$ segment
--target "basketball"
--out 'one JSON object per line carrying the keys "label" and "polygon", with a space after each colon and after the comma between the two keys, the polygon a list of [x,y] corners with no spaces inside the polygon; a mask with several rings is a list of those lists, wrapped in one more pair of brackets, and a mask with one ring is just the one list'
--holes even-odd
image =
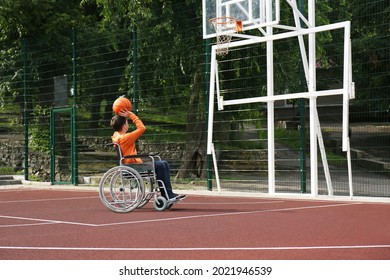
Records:
{"label": "basketball", "polygon": [[112,108],[114,113],[118,115],[121,110],[126,109],[129,111],[133,110],[132,109],[132,104],[130,100],[123,96],[118,98],[114,101],[113,106]]}

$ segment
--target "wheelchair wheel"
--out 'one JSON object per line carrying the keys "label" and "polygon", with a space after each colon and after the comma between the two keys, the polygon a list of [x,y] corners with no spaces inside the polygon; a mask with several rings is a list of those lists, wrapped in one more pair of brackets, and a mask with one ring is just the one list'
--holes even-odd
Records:
{"label": "wheelchair wheel", "polygon": [[164,211],[167,207],[168,203],[166,198],[162,196],[157,196],[154,201],[154,208],[158,211]]}
{"label": "wheelchair wheel", "polygon": [[106,207],[112,211],[117,212],[129,212],[137,208],[143,199],[145,191],[142,177],[139,174],[135,169],[125,166],[118,166],[112,168],[105,173],[100,181],[99,190],[99,195],[101,200]]}

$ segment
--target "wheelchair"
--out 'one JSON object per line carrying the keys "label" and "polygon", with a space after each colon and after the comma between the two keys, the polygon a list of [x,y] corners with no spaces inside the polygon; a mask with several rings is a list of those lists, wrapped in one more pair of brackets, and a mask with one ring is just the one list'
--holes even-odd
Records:
{"label": "wheelchair", "polygon": [[[119,158],[119,165],[108,170],[102,177],[99,186],[99,196],[103,204],[111,211],[121,213],[126,213],[145,206],[154,197],[154,208],[158,211],[163,211],[171,208],[178,200],[172,199],[168,199],[161,195],[162,190],[167,193],[163,181],[157,179],[154,164],[155,160],[161,160],[160,156],[144,155],[122,156],[119,143],[113,143]],[[123,164],[124,160],[130,158],[141,159],[143,163]]]}

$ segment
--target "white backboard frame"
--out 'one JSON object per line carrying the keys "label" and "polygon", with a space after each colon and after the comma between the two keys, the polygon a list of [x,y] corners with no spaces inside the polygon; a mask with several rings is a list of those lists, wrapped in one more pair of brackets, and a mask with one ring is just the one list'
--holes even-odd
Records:
{"label": "white backboard frame", "polygon": [[210,25],[209,20],[216,17],[232,17],[242,21],[243,27],[243,31],[262,28],[268,26],[278,24],[280,19],[280,0],[202,0],[203,20],[203,39],[216,37],[216,34],[212,26]]}

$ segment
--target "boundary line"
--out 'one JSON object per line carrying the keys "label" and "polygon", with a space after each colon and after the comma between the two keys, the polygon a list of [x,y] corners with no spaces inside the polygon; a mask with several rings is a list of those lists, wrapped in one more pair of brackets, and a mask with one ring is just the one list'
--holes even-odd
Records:
{"label": "boundary line", "polygon": [[35,226],[48,225],[57,224],[59,223],[47,222],[45,223],[38,223],[32,224],[34,223],[27,224],[23,224],[7,225],[0,225],[0,228],[5,228],[20,227],[24,227]]}
{"label": "boundary line", "polygon": [[15,203],[20,203],[35,202],[39,202],[56,201],[60,201],[75,200],[88,199],[97,198],[100,196],[90,196],[86,197],[76,197],[58,198],[39,199],[22,200],[4,201],[0,201],[0,204]]}
{"label": "boundary line", "polygon": [[[97,226],[96,224],[92,224],[75,222],[70,222],[58,220],[43,219],[33,218],[24,217],[10,216],[6,216],[0,215],[0,218],[11,219],[24,220],[41,222],[44,224],[68,224],[85,226],[89,226],[93,227]],[[20,224],[19,226],[21,226]]]}
{"label": "boundary line", "polygon": [[0,246],[0,250],[43,250],[76,251],[249,251],[278,250],[282,251],[285,250],[325,250],[334,249],[338,250],[349,249],[385,249],[390,248],[390,244],[379,244],[377,245],[341,245],[309,246],[273,247],[220,247],[208,248],[204,247],[194,248],[131,248],[118,248],[100,247],[102,248],[94,247],[79,247],[81,248],[73,247],[40,247],[6,246]]}

